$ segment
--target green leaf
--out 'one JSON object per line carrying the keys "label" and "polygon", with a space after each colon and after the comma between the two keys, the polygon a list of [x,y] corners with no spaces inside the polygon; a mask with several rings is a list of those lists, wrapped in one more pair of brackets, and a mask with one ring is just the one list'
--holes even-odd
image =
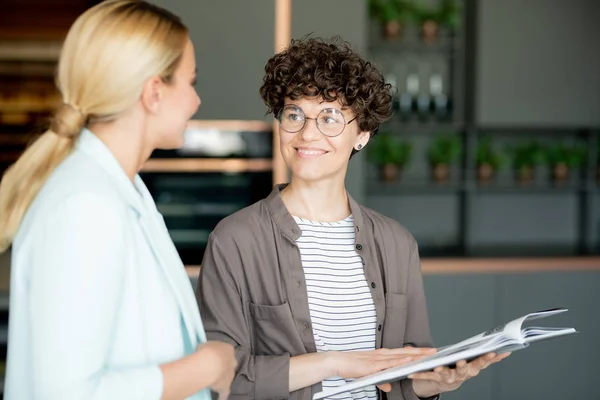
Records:
{"label": "green leaf", "polygon": [[438,134],[434,139],[430,146],[429,145],[428,156],[429,160],[432,165],[440,164],[444,164],[448,165],[451,164],[459,159],[462,153],[462,144],[459,137],[453,134]]}
{"label": "green leaf", "polygon": [[369,143],[367,148],[368,158],[371,162],[378,165],[393,164],[400,166],[404,166],[410,161],[412,154],[412,146],[409,142],[402,141],[389,133],[382,133],[374,137]]}
{"label": "green leaf", "polygon": [[498,152],[494,149],[491,137],[487,136],[480,139],[478,142],[476,153],[476,162],[477,166],[486,164],[492,166],[495,170],[499,170],[503,166],[505,162],[503,155]]}

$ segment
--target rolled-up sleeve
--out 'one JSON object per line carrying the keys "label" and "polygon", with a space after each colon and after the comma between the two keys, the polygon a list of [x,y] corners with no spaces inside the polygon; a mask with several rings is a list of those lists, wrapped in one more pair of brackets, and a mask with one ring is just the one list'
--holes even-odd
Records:
{"label": "rolled-up sleeve", "polygon": [[[163,375],[158,365],[145,365],[130,368],[114,369],[107,365],[114,337],[114,326],[121,303],[121,294],[127,289],[124,285],[124,274],[127,268],[128,244],[126,229],[127,215],[123,206],[116,205],[101,196],[90,193],[77,193],[58,204],[49,217],[37,227],[38,244],[32,256],[28,280],[31,358],[34,398],[43,400],[88,399],[160,399],[163,391]],[[7,397],[19,398],[18,388]]]}
{"label": "rolled-up sleeve", "polygon": [[243,269],[242,255],[233,239],[221,239],[213,232],[210,236],[204,255],[200,274],[196,290],[196,294],[202,318],[208,339],[228,342],[235,346],[238,365],[235,378],[231,388],[230,399],[246,399],[250,398],[258,400],[285,399],[289,397],[289,354],[270,356],[256,356],[252,354],[251,331],[252,327],[248,326],[244,305],[235,276],[240,276]]}

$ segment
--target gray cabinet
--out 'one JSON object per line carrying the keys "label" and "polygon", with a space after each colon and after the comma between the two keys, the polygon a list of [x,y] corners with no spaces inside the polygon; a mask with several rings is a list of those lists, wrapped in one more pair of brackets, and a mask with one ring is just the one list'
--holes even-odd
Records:
{"label": "gray cabinet", "polygon": [[494,327],[530,312],[555,307],[565,307],[569,309],[567,313],[533,322],[532,325],[563,327],[574,327],[580,332],[575,335],[537,343],[526,349],[514,353],[506,360],[485,370],[478,376],[455,392],[444,394],[444,400],[519,400],[533,399],[556,400],[585,398],[598,399],[596,379],[598,369],[597,360],[600,355],[600,345],[596,342],[600,331],[600,321],[597,317],[596,304],[600,303],[600,296],[597,289],[600,284],[600,272],[560,272],[502,274],[428,275],[424,277],[432,333],[436,346],[444,346]]}
{"label": "gray cabinet", "polygon": [[600,29],[597,19],[600,14],[600,2],[592,0],[502,0],[479,0],[477,47],[476,53],[477,89],[476,119],[478,124],[489,125],[600,126],[600,53],[596,44]]}
{"label": "gray cabinet", "polygon": [[266,109],[259,95],[259,88],[262,82],[264,67],[267,60],[274,52],[274,28],[275,14],[274,1],[205,0],[201,1],[177,0],[156,0],[155,3],[172,11],[181,17],[190,30],[190,35],[195,47],[198,72],[198,82],[197,87],[202,103],[194,119],[216,119],[271,120],[265,113]]}

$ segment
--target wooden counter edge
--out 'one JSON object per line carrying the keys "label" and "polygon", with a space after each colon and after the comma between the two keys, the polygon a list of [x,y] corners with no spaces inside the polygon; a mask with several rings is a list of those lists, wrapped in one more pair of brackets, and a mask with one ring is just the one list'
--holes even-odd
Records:
{"label": "wooden counter edge", "polygon": [[[600,257],[596,256],[592,256],[586,257],[583,256],[579,257],[559,257],[537,258],[464,258],[448,259],[444,258],[436,259],[428,259],[426,258],[421,261],[423,275],[439,275],[491,273],[530,273],[553,272],[598,271],[600,271]],[[186,270],[190,278],[197,278],[201,267],[197,265],[186,266]]]}
{"label": "wooden counter edge", "polygon": [[226,131],[238,131],[261,132],[271,132],[272,128],[272,124],[266,121],[252,120],[200,120],[196,119],[188,121],[188,130],[199,130],[214,129]]}

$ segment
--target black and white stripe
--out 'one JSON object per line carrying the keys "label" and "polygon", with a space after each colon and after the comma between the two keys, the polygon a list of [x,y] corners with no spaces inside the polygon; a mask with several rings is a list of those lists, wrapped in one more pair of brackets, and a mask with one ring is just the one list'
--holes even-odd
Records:
{"label": "black and white stripe", "polygon": [[[362,260],[354,249],[355,234],[353,217],[351,216],[341,221],[320,223],[293,217],[303,234],[297,241],[305,276],[310,314],[317,351],[363,351],[375,349],[376,331],[376,316],[375,307],[365,275]],[[375,385],[329,398],[338,400],[374,400],[378,398]],[[323,381],[323,390],[343,385],[347,381],[337,376]]]}

